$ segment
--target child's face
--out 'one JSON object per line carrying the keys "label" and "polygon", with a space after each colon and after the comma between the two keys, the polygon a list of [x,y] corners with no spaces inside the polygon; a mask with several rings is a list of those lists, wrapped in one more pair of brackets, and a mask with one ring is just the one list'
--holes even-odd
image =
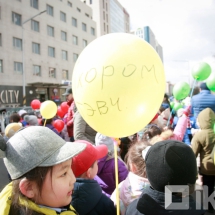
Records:
{"label": "child's face", "polygon": [[71,170],[72,159],[71,159],[64,162],[53,167],[52,173],[50,170],[46,177],[42,188],[41,196],[38,196],[37,201],[38,199],[37,204],[39,204],[51,207],[61,207],[69,205],[71,201],[72,197],[73,187],[74,189],[74,184],[76,180],[74,175],[72,169]]}
{"label": "child's face", "polygon": [[91,168],[90,166],[89,172],[90,170],[90,179],[93,179],[96,175],[98,171],[98,164],[96,160]]}

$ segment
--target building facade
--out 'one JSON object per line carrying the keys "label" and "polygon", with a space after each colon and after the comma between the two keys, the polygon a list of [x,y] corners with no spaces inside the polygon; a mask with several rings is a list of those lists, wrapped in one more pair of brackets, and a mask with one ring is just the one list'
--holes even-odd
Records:
{"label": "building facade", "polygon": [[146,26],[142,28],[138,28],[135,32],[134,30],[134,34],[141,38],[142,38],[146,41],[156,50],[162,61],[163,61],[163,52],[162,47],[158,42],[156,39],[155,35],[154,34],[150,28],[149,26]]}
{"label": "building facade", "polygon": [[92,10],[89,6],[78,0],[74,0],[70,1],[66,0],[0,0],[0,107],[5,106],[22,106],[23,89],[25,85],[27,103],[25,105],[29,105],[31,100],[37,98],[43,101],[49,99],[59,102],[65,99],[60,95],[65,91],[66,85],[71,84],[72,73],[74,65],[79,55],[84,48],[89,43],[97,37],[96,32],[96,23],[92,19]]}
{"label": "building facade", "polygon": [[109,33],[113,33],[120,32],[129,33],[130,31],[130,18],[128,13],[122,5],[116,0],[80,0],[91,7],[93,11],[93,19],[97,24],[97,35],[98,37]]}

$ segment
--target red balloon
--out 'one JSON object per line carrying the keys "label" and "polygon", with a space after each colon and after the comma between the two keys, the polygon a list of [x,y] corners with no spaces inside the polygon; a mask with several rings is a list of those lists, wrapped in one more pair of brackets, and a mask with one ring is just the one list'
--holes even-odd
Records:
{"label": "red balloon", "polygon": [[58,119],[53,122],[53,125],[59,133],[60,132],[63,130],[64,126],[64,122],[62,120]]}
{"label": "red balloon", "polygon": [[40,109],[41,103],[39,100],[35,99],[33,101],[32,99],[31,105],[32,109],[37,110],[35,109]]}
{"label": "red balloon", "polygon": [[57,115],[61,118],[63,118],[65,114],[61,108],[62,107],[58,107],[57,111]]}
{"label": "red balloon", "polygon": [[63,102],[63,104],[62,102],[60,106],[62,110],[65,114],[68,112],[69,106],[68,107],[67,102]]}

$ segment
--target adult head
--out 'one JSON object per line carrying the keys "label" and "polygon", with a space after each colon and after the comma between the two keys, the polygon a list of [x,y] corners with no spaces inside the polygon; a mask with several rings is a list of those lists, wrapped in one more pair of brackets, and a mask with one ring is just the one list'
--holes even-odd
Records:
{"label": "adult head", "polygon": [[207,86],[205,82],[202,82],[200,85],[200,91],[205,90],[211,91],[210,90]]}
{"label": "adult head", "polygon": [[73,98],[72,88],[70,87],[71,88],[67,88],[64,94],[61,95],[66,97],[66,101],[68,102],[74,99]]}

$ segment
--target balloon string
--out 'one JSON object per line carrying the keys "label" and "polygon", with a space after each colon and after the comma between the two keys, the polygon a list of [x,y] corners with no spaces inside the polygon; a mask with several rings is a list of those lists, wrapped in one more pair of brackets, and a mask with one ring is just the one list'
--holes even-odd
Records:
{"label": "balloon string", "polygon": [[119,196],[118,181],[118,160],[117,145],[118,145],[116,140],[113,138],[112,138],[114,141],[114,150],[115,166],[115,174],[116,190],[116,201],[117,211],[117,215],[120,215],[119,200]]}
{"label": "balloon string", "polygon": [[45,118],[44,127],[46,126],[46,120]]}
{"label": "balloon string", "polygon": [[196,78],[193,84],[192,91],[191,89],[190,97],[192,97],[194,88],[197,81]]}
{"label": "balloon string", "polygon": [[172,109],[169,116],[167,123],[167,128],[169,125],[170,121],[173,111],[173,107]]}

